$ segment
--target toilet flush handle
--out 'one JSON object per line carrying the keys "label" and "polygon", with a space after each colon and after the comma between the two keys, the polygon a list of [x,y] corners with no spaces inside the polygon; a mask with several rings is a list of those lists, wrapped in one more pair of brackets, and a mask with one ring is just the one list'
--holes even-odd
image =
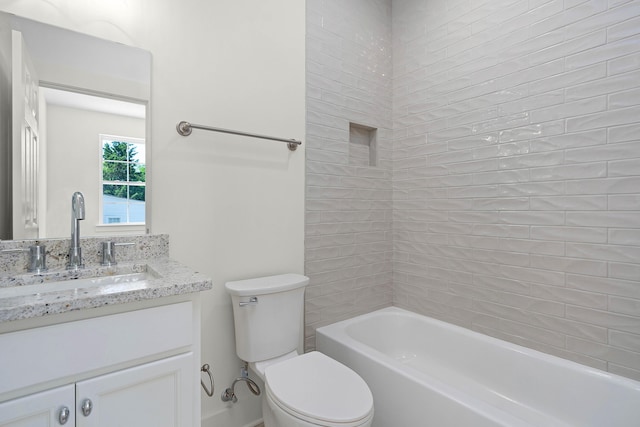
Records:
{"label": "toilet flush handle", "polygon": [[251,296],[253,297],[250,297],[249,301],[241,301],[239,302],[239,306],[242,307],[256,305],[258,304],[258,298],[255,296]]}

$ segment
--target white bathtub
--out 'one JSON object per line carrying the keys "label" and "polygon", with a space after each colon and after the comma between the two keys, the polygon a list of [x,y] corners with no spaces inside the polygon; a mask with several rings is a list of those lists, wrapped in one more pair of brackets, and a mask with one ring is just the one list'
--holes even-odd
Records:
{"label": "white bathtub", "polygon": [[350,367],[363,377],[370,387],[374,396],[374,427],[479,427],[562,426],[585,427],[640,427],[640,382],[634,381],[493,338],[453,325],[397,308],[392,307],[320,328],[316,331],[317,349]]}

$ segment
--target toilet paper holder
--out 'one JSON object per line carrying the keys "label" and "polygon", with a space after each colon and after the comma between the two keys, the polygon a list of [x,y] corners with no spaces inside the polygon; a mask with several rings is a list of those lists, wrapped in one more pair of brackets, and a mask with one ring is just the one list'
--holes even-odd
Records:
{"label": "toilet paper holder", "polygon": [[201,372],[205,372],[208,374],[211,386],[210,390],[202,380],[201,381],[201,385],[205,392],[209,397],[212,397],[214,393],[215,385],[213,377],[208,364],[204,364],[201,368]]}

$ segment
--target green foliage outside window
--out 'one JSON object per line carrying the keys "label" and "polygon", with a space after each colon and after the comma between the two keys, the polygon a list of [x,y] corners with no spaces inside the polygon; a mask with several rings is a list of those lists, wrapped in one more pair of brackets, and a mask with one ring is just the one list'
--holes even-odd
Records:
{"label": "green foliage outside window", "polygon": [[137,155],[137,148],[135,144],[117,141],[103,143],[103,180],[105,184],[103,187],[103,194],[126,199],[144,201],[145,199],[145,186],[131,185],[137,183],[145,183],[146,177],[146,168],[144,164],[140,164]]}

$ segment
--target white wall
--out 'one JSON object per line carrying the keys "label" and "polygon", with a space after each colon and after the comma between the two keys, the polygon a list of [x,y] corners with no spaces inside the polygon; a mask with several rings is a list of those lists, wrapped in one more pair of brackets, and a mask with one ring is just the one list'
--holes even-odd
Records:
{"label": "white wall", "polygon": [[19,4],[10,0],[0,0],[0,9],[35,19],[150,50],[153,56],[152,79],[150,165],[152,232],[170,234],[172,257],[213,278],[215,288],[203,295],[203,362],[212,365],[217,387],[214,398],[203,397],[203,426],[244,426],[260,417],[260,401],[240,386],[238,404],[227,406],[220,401],[219,395],[239,373],[240,363],[235,354],[231,304],[222,287],[227,280],[286,272],[303,273],[304,170],[305,145],[292,153],[281,143],[196,131],[189,137],[180,137],[174,129],[179,120],[289,138],[303,139],[305,130],[304,115],[304,2],[297,0],[266,2],[243,0],[208,2],[192,0],[142,0],[123,2],[44,0]]}

